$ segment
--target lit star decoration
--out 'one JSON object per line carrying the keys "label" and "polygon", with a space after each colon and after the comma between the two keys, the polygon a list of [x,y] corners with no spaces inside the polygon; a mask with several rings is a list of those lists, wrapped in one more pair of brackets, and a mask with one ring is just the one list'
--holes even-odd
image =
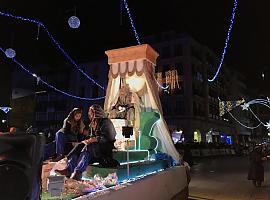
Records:
{"label": "lit star decoration", "polygon": [[1,110],[7,114],[12,108],[10,107],[0,107]]}
{"label": "lit star decoration", "polygon": [[266,108],[270,109],[270,99],[268,96],[267,99],[254,99],[242,105],[241,104],[242,110],[247,110],[258,120],[259,124],[256,126],[250,127],[252,126],[248,126],[242,123],[228,110],[228,112],[232,118],[242,126],[249,129],[255,129],[262,125],[268,129],[269,131],[270,129],[270,121],[265,123],[258,117],[256,113],[255,114],[251,108],[251,104],[252,105],[258,104],[257,105],[268,107]]}
{"label": "lit star decoration", "polygon": [[5,55],[9,58],[14,58],[16,55],[15,49],[14,51],[12,48],[9,48],[5,50]]}
{"label": "lit star decoration", "polygon": [[75,16],[71,16],[68,20],[68,23],[71,28],[75,29],[79,28],[80,24],[80,22],[79,18]]}
{"label": "lit star decoration", "polygon": [[248,110],[249,106],[249,104],[245,103],[242,105],[241,104],[242,110]]}
{"label": "lit star decoration", "polygon": [[269,122],[268,121],[265,126],[269,131],[270,129],[270,119]]}

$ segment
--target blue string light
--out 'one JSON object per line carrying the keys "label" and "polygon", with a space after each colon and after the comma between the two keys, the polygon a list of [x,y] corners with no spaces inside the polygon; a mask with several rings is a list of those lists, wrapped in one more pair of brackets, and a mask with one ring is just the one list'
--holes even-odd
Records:
{"label": "blue string light", "polygon": [[5,17],[9,17],[15,19],[25,21],[36,24],[40,27],[44,28],[45,31],[54,44],[57,48],[66,58],[71,64],[77,68],[77,70],[78,70],[91,81],[103,90],[105,90],[105,88],[98,83],[83,71],[79,65],[74,61],[60,45],[57,41],[49,31],[45,25],[41,22],[37,20],[33,19],[25,18],[26,17],[17,16],[7,13],[1,12],[0,10],[0,15]]}
{"label": "blue string light", "polygon": [[[120,5],[122,1],[124,2],[124,5],[128,14],[131,25],[132,26],[135,37],[139,45],[141,44],[139,37],[137,33],[136,28],[134,22],[132,18],[131,11],[130,13],[129,7],[127,1],[127,0],[120,0]],[[157,83],[158,87],[164,90],[167,90],[169,87],[169,85],[168,85],[164,87],[155,79],[156,83]],[[121,9],[120,12],[122,12]]]}
{"label": "blue string light", "polygon": [[166,90],[169,88],[169,85],[165,86],[165,87],[161,85],[158,81],[158,80],[155,79],[155,80],[157,84],[161,89]]}
{"label": "blue string light", "polygon": [[[63,91],[53,86],[47,82],[43,80],[38,76],[34,73],[33,73],[25,67],[19,62],[14,58],[11,60],[15,63],[20,67],[26,72],[30,75],[36,78],[36,79],[44,84],[49,87],[58,92],[63,94],[64,95],[74,98],[82,100],[93,101],[103,99],[105,98],[105,96],[96,98],[88,98],[76,96],[69,93]],[[6,52],[0,47],[0,52],[1,50],[4,54]]]}
{"label": "blue string light", "polygon": [[122,22],[123,12],[123,0],[120,0],[120,26],[122,26]]}
{"label": "blue string light", "polygon": [[227,34],[227,38],[226,39],[225,44],[222,55],[221,57],[219,66],[213,78],[212,79],[208,79],[209,82],[213,82],[217,77],[219,73],[224,60],[224,59],[227,49],[230,38],[231,31],[234,23],[235,13],[238,3],[238,0],[235,0],[234,3],[234,5],[231,17],[230,24]]}
{"label": "blue string light", "polygon": [[132,18],[131,11],[130,13],[129,7],[127,1],[128,0],[123,0],[125,8],[126,8],[127,14],[128,14],[131,25],[136,39],[139,45],[141,45],[140,39],[137,32],[134,22]]}

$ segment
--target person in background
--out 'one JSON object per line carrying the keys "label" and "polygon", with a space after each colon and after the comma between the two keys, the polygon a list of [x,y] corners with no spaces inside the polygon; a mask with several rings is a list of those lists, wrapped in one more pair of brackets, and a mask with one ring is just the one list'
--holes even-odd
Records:
{"label": "person in background", "polygon": [[55,137],[56,149],[56,153],[57,157],[52,160],[55,162],[56,162],[60,160],[65,157],[64,155],[65,151],[64,153],[65,144],[69,142],[78,142],[78,135],[84,133],[84,130],[85,126],[82,119],[82,110],[79,108],[73,108],[72,110],[67,117],[67,118],[64,119],[63,123],[63,127],[57,132]]}
{"label": "person in background", "polygon": [[89,108],[88,115],[90,122],[88,129],[90,138],[85,140],[79,145],[72,150],[67,157],[68,158],[67,167],[63,170],[56,170],[56,172],[62,175],[70,176],[70,178],[77,180],[81,180],[82,174],[86,169],[89,164],[98,161],[99,163],[105,160],[105,162],[111,160],[112,162],[112,150],[114,146],[116,132],[112,122],[107,116],[107,115],[101,107],[100,105],[93,105]]}
{"label": "person in background", "polygon": [[261,145],[257,145],[259,146],[255,146],[253,150],[250,154],[249,156],[249,160],[250,164],[249,165],[248,180],[252,180],[253,185],[256,187],[261,187],[261,185],[264,180],[264,170],[263,161],[270,159],[270,157],[263,154],[263,146]]}

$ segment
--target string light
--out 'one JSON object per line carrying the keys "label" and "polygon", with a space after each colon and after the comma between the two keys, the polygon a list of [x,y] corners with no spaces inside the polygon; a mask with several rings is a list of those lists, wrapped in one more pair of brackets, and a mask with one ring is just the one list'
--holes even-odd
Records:
{"label": "string light", "polygon": [[227,34],[227,37],[225,41],[225,45],[223,51],[220,61],[218,68],[213,78],[212,79],[208,79],[209,82],[213,82],[217,77],[219,73],[224,60],[224,59],[227,49],[230,38],[230,36],[234,22],[235,14],[236,9],[238,4],[238,0],[234,0],[234,5],[231,17],[230,24]]}
{"label": "string light", "polygon": [[[238,4],[238,0],[235,0],[230,22],[230,25],[227,33],[227,37],[225,41],[225,45],[223,51],[220,61],[219,66],[213,78],[212,79],[208,79],[209,82],[213,82],[217,77],[220,71],[222,65],[224,61],[225,56],[227,49],[230,38],[230,37],[234,22],[235,14],[236,9]],[[123,0],[124,2],[125,7],[128,14],[131,25],[133,29],[133,31],[137,40],[138,44],[141,44],[139,38],[138,34],[137,33],[136,28],[134,24],[134,22],[131,15],[128,5],[127,0]],[[160,87],[160,85],[157,81],[158,86]],[[162,86],[161,88],[164,89]]]}
{"label": "string light", "polygon": [[173,92],[176,88],[178,89],[180,88],[179,83],[179,78],[177,70],[173,69],[175,70],[170,70],[165,72],[166,80],[166,84],[171,87],[170,88]]}
{"label": "string light", "polygon": [[166,87],[162,86],[155,78],[156,84],[157,82],[158,87],[164,90],[167,90],[169,87],[169,85],[164,86]]}
{"label": "string light", "polygon": [[[36,78],[37,80],[37,81],[41,82],[54,90],[58,92],[63,94],[64,95],[74,98],[82,100],[93,101],[103,99],[105,98],[105,96],[96,98],[88,98],[76,96],[69,93],[63,91],[57,88],[40,78],[37,74],[33,73],[25,67],[19,62],[14,58],[11,60],[15,63],[22,69],[30,75]],[[0,52],[1,50],[4,54],[5,53],[3,49],[0,46]]]}
{"label": "string light", "polygon": [[219,116],[223,116],[226,112],[225,108],[226,109],[230,111],[236,107],[240,105],[242,106],[240,107],[244,106],[242,105],[241,104],[245,102],[245,100],[244,99],[235,101],[221,101],[221,100],[218,96],[219,104]]}
{"label": "string light", "polygon": [[255,118],[269,130],[270,130],[270,119],[269,122],[265,123],[262,122],[258,116],[254,113],[250,107],[250,105],[255,104],[257,104],[265,106],[269,108],[270,110],[270,102],[268,97],[267,96],[267,100],[263,99],[256,99],[252,100],[247,103],[249,111],[250,111]]}
{"label": "string light", "polygon": [[259,122],[265,126],[267,125],[263,123],[259,118],[252,110],[250,107],[248,109],[252,114]]}
{"label": "string light", "polygon": [[122,23],[123,19],[122,21],[123,17],[123,0],[120,0],[120,26],[122,26]]}
{"label": "string light", "polygon": [[98,83],[83,71],[79,65],[74,61],[60,45],[57,41],[49,31],[45,25],[41,22],[37,20],[14,15],[8,13],[0,12],[0,15],[5,17],[9,17],[18,20],[25,21],[36,24],[44,29],[47,34],[53,43],[57,48],[71,64],[77,68],[77,70],[78,70],[91,81],[103,90],[105,90],[105,88]]}
{"label": "string light", "polygon": [[158,72],[157,74],[156,72],[156,76],[155,80],[158,86],[158,90],[159,89],[167,90],[169,87],[169,85],[166,85],[164,88],[161,84],[159,84],[163,82],[162,77],[162,72]]}
{"label": "string light", "polygon": [[232,118],[242,126],[248,129],[252,129],[252,130],[257,128],[262,124],[260,123],[256,126],[253,127],[249,126],[246,125],[241,122],[235,117],[233,115],[230,111],[225,108]]}
{"label": "string light", "polygon": [[[139,36],[138,36],[136,28],[133,20],[132,17],[127,1],[128,0],[119,0],[121,1],[125,2],[124,3],[125,8],[128,14],[130,23],[133,29],[134,34],[138,44],[140,45],[141,44]],[[158,80],[155,79],[156,83],[157,83],[158,87],[164,90],[167,90],[169,87],[169,85],[165,86],[165,87],[160,84]]]}
{"label": "string light", "polygon": [[[258,126],[254,127],[250,127],[245,125],[238,120],[233,116],[229,110],[227,110],[227,111],[234,120],[238,122],[238,123],[244,127],[249,129],[253,129],[258,128],[261,124],[267,128],[269,131],[270,129],[270,120],[266,123],[262,122],[258,116],[254,113],[250,106],[250,105],[255,104],[257,104],[265,106],[269,108],[270,110],[270,102],[268,97],[267,96],[267,100],[263,99],[255,99],[241,105],[242,109],[243,110],[247,110],[252,113],[252,114],[259,122]],[[234,107],[234,108],[238,106],[238,105]],[[225,106],[224,108],[226,109]]]}
{"label": "string light", "polygon": [[137,32],[134,22],[132,18],[131,11],[130,13],[129,7],[127,1],[128,0],[123,0],[124,4],[125,7],[130,21],[134,34],[138,44],[141,45],[140,39]]}

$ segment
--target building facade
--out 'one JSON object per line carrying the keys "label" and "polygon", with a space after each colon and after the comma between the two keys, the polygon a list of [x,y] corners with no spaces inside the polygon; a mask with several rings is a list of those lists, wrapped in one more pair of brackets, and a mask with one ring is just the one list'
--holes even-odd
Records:
{"label": "building facade", "polygon": [[[75,107],[83,108],[83,114],[84,119],[88,119],[87,118],[88,107],[93,104],[103,104],[104,99],[96,100],[91,101],[73,98],[58,92],[50,88],[43,84],[38,84],[36,92],[36,122],[35,126],[40,130],[54,134],[63,124],[63,120],[67,117],[68,113]],[[85,75],[70,66],[65,65],[61,67],[57,66],[57,70],[49,71],[44,71],[40,77],[45,80],[57,88],[63,91],[78,97],[85,98],[93,98],[101,97],[105,96],[105,91],[98,87],[94,83],[87,79]],[[96,62],[86,63],[82,63],[81,65],[84,72],[98,82],[102,86],[106,89],[107,82],[108,66],[106,61],[98,61]]]}
{"label": "building facade", "polygon": [[145,43],[152,45],[160,55],[157,62],[156,71],[157,79],[164,87],[168,85],[168,89],[160,89],[160,95],[165,118],[171,131],[177,130],[184,134],[185,139],[189,141],[195,141],[223,142],[228,138],[237,142],[238,138],[237,135],[241,134],[244,130],[234,122],[228,118],[228,114],[220,117],[219,108],[219,99],[224,101],[233,100],[238,100],[244,98],[246,93],[246,86],[242,81],[243,77],[238,73],[225,64],[223,64],[221,71],[216,80],[208,83],[208,79],[213,77],[219,64],[219,58],[207,47],[199,43],[189,36],[185,34],[178,34],[173,31],[169,31],[156,35],[149,36],[144,38]]}

